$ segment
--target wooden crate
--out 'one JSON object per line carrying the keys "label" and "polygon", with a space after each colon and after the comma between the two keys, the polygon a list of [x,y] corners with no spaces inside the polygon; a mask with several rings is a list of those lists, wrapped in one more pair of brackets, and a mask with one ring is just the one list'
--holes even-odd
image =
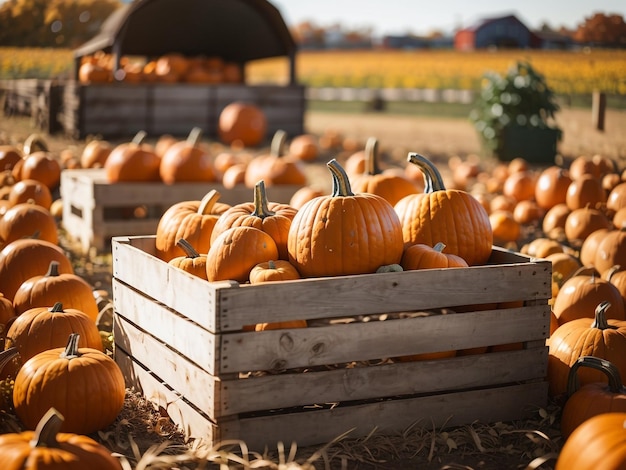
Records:
{"label": "wooden crate", "polygon": [[[494,247],[488,266],[310,279],[254,285],[225,282],[209,283],[172,267],[155,257],[155,241],[153,237],[117,237],[113,239],[113,281],[115,357],[129,384],[165,410],[187,435],[215,443],[225,439],[243,439],[252,449],[275,448],[277,441],[303,446],[324,443],[351,429],[350,437],[363,436],[375,429],[379,432],[400,431],[414,424],[432,427],[521,419],[547,404],[547,351],[545,340],[549,334],[551,263]],[[404,363],[389,359],[405,355],[514,344],[520,348],[502,347],[499,351]],[[256,332],[243,329],[244,325],[306,318],[309,328]],[[455,313],[459,305],[469,305],[463,313]]]}
{"label": "wooden crate", "polygon": [[[159,182],[149,183],[121,183],[111,184],[107,182],[104,169],[81,169],[79,170],[64,170],[61,175],[60,193],[63,203],[62,226],[71,238],[80,241],[83,252],[88,252],[92,247],[99,251],[109,250],[112,237],[126,235],[148,235],[155,234],[160,217],[172,204],[187,200],[199,200],[211,189],[217,189],[221,195],[219,201],[232,205],[253,200],[253,190],[242,185],[229,190],[216,183],[183,183],[168,185]],[[267,188],[269,201],[287,203],[299,187],[294,185],[282,185]],[[133,213],[138,206],[144,215],[140,219]]]}

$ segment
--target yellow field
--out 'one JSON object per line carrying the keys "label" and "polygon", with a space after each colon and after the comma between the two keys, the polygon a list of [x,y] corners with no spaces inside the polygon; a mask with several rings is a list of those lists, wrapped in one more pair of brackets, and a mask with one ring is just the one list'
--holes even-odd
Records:
{"label": "yellow field", "polygon": [[[309,86],[431,88],[478,89],[485,72],[491,71],[503,73],[517,60],[528,60],[536,70],[544,75],[549,84],[557,94],[587,94],[596,89],[609,94],[626,95],[626,50],[538,51],[534,50],[458,52],[451,50],[417,50],[413,51],[345,51],[299,52],[296,61],[296,72],[298,81]],[[49,49],[0,48],[0,79],[70,77],[74,66],[72,52],[68,50]],[[288,61],[284,57],[257,61],[248,65],[246,71],[247,83],[286,83],[288,79]]]}

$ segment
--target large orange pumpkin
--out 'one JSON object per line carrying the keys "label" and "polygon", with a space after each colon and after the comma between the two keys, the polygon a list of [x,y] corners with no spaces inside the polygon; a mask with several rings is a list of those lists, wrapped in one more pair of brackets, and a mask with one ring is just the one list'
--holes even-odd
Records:
{"label": "large orange pumpkin", "polygon": [[199,127],[194,127],[186,140],[175,143],[169,147],[161,159],[159,172],[162,181],[167,184],[172,184],[180,182],[211,182],[216,180],[216,176],[211,157],[207,150],[199,144],[202,131]]}
{"label": "large orange pumpkin", "polygon": [[159,170],[160,166],[160,158],[155,152],[152,147],[143,142],[146,136],[145,131],[140,131],[135,136],[131,142],[122,143],[113,148],[104,165],[106,178],[109,183],[125,182],[156,181],[160,180]]}
{"label": "large orange pumpkin", "polygon": [[493,232],[487,211],[471,194],[461,190],[446,189],[440,174],[434,165],[424,157],[416,153],[409,153],[409,162],[419,166],[423,171],[426,183],[424,193],[409,195],[400,200],[394,207],[400,219],[405,243],[420,243],[432,246],[440,241],[447,246],[448,253],[457,255],[466,260],[470,266],[484,264],[491,255],[493,240]]}
{"label": "large orange pumpkin", "polygon": [[403,250],[402,229],[399,218],[388,201],[377,195],[366,193],[354,194],[351,190],[348,175],[334,158],[327,165],[333,176],[333,191],[331,195],[318,197],[304,204],[293,219],[288,236],[288,250],[290,263],[294,264],[303,277],[331,276],[352,274],[373,273],[381,266],[399,263]]}
{"label": "large orange pumpkin", "polygon": [[39,181],[46,185],[51,190],[58,188],[60,182],[61,172],[61,165],[58,159],[54,157],[51,153],[43,151],[38,151],[25,156],[22,164],[20,176],[20,180],[31,179]]}
{"label": "large orange pumpkin", "polygon": [[251,103],[241,102],[237,101],[229,104],[220,112],[218,122],[218,135],[221,141],[227,144],[231,144],[236,141],[240,141],[244,146],[249,147],[255,146],[261,143],[265,138],[267,130],[267,119],[265,114],[261,108]]}
{"label": "large orange pumpkin", "polygon": [[211,235],[211,243],[227,229],[236,226],[249,226],[257,228],[269,234],[273,239],[278,247],[280,259],[288,260],[287,242],[289,229],[297,210],[286,204],[269,202],[264,182],[259,180],[254,189],[254,201],[235,205],[223,213],[216,222]]}
{"label": "large orange pumpkin", "polygon": [[58,230],[56,220],[49,210],[35,203],[19,203],[8,209],[0,220],[0,239],[7,243],[21,238],[35,236],[42,240],[46,240],[54,244],[58,244]]}

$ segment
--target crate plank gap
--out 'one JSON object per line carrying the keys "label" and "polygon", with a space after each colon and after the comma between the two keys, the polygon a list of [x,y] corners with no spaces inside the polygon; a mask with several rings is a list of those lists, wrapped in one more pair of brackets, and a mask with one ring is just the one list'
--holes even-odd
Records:
{"label": "crate plank gap", "polygon": [[[232,205],[253,201],[253,189],[241,185],[229,190],[219,183],[180,183],[169,185],[159,182],[125,182],[112,184],[107,182],[104,168],[88,169],[62,170],[60,191],[63,207],[61,225],[71,239],[79,241],[83,253],[87,253],[93,248],[100,253],[111,249],[111,239],[115,236],[150,235],[155,234],[160,216],[173,204],[188,200],[200,200],[210,190],[215,189],[220,192],[220,201]],[[296,185],[276,185],[267,188],[268,197],[271,202],[288,203],[292,196],[300,187]],[[142,212],[138,217],[136,210]]]}
{"label": "crate plank gap", "polygon": [[[350,437],[365,436],[375,428],[380,432],[401,431],[414,424],[429,427],[523,419],[547,404],[547,339],[549,332],[552,263],[494,247],[488,264],[482,266],[296,280],[255,285],[232,282],[206,282],[155,258],[155,237],[113,237],[113,282],[115,358],[125,374],[127,385],[141,392],[155,404],[162,407],[187,436],[215,443],[227,439],[243,439],[251,449],[273,448],[279,441],[303,446],[325,443],[351,429]],[[310,327],[257,332],[244,329],[247,324],[306,319]],[[389,358],[453,350],[466,352],[455,357],[400,362]]]}

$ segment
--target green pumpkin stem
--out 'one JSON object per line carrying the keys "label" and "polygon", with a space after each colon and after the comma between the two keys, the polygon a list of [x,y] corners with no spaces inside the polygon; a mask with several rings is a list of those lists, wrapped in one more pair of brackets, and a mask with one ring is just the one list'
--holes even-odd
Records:
{"label": "green pumpkin stem", "polygon": [[197,213],[203,215],[207,215],[211,213],[211,211],[221,195],[217,190],[213,189],[207,193],[202,199],[198,208]]}
{"label": "green pumpkin stem", "polygon": [[592,368],[600,371],[607,375],[610,392],[614,394],[622,394],[626,393],[626,390],[623,385],[619,370],[614,364],[607,360],[593,356],[582,356],[572,365],[568,374],[568,378],[567,393],[568,397],[577,391],[579,387],[577,372],[578,368],[582,366]]}
{"label": "green pumpkin stem", "polygon": [[349,178],[342,166],[338,163],[336,159],[333,159],[327,163],[327,166],[331,172],[333,176],[333,185],[332,196],[342,197],[355,196],[351,189]]}
{"label": "green pumpkin stem", "polygon": [[425,157],[416,153],[408,153],[408,160],[409,162],[418,166],[424,175],[424,180],[425,184],[424,193],[431,193],[437,191],[446,189],[442,176],[436,167]]}
{"label": "green pumpkin stem", "polygon": [[274,260],[269,260],[268,263],[268,269],[275,270],[276,268],[276,266]]}
{"label": "green pumpkin stem", "polygon": [[63,304],[60,302],[55,302],[53,306],[48,309],[49,311],[54,313],[63,312]]}
{"label": "green pumpkin stem", "polygon": [[602,330],[611,329],[613,328],[608,322],[606,315],[606,311],[611,307],[611,303],[607,301],[603,301],[596,307],[594,320],[590,328],[596,328]]}
{"label": "green pumpkin stem", "polygon": [[194,146],[198,144],[202,135],[202,129],[198,127],[194,127],[190,132],[186,140],[186,141],[189,145]]}
{"label": "green pumpkin stem", "polygon": [[268,204],[267,193],[263,179],[255,184],[254,191],[254,211],[250,214],[253,216],[259,217],[263,219],[267,217],[275,215],[275,212],[273,212],[269,209]]}
{"label": "green pumpkin stem", "polygon": [[47,270],[46,277],[51,276],[55,276],[53,277],[59,276],[59,262],[55,260],[52,260],[49,265],[48,272]]}
{"label": "green pumpkin stem", "polygon": [[78,343],[80,338],[80,334],[76,333],[70,333],[67,345],[64,351],[62,352],[60,357],[64,358],[69,359],[75,358],[80,356],[78,349]]}
{"label": "green pumpkin stem", "polygon": [[176,242],[176,246],[180,247],[185,253],[186,257],[189,258],[198,258],[200,255],[195,249],[186,239],[182,238]]}
{"label": "green pumpkin stem", "polygon": [[144,141],[147,136],[147,132],[143,130],[141,130],[136,133],[131,142],[136,145],[141,145]]}
{"label": "green pumpkin stem", "polygon": [[42,417],[38,424],[33,438],[31,442],[31,447],[33,448],[37,447],[58,448],[59,444],[56,437],[59,432],[64,421],[64,416],[52,406]]}
{"label": "green pumpkin stem", "polygon": [[378,160],[377,156],[378,152],[378,140],[374,137],[370,137],[366,142],[364,151],[365,157],[366,169],[365,174],[372,175],[380,174],[380,170],[378,166]]}
{"label": "green pumpkin stem", "polygon": [[438,242],[433,248],[433,250],[438,252],[441,253],[442,253],[446,246],[443,242]]}

